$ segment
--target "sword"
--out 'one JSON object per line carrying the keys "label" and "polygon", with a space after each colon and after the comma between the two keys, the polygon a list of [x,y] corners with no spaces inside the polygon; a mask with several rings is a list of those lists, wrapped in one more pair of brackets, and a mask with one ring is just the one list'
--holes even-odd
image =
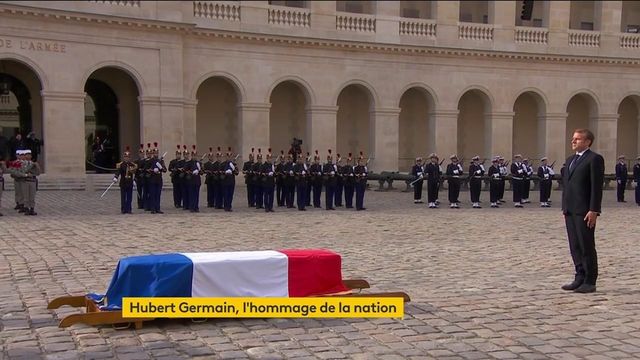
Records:
{"label": "sword", "polygon": [[115,180],[114,182],[112,182],[102,194],[100,198],[103,198],[104,196],[109,190],[116,182]]}
{"label": "sword", "polygon": [[409,185],[413,187],[415,183],[419,181],[419,180],[423,180],[423,178],[418,177],[416,180],[412,181]]}

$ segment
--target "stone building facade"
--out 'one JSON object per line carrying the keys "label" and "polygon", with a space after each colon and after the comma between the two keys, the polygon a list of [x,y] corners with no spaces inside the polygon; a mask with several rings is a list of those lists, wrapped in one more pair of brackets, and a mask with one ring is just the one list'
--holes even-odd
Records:
{"label": "stone building facade", "polygon": [[[0,84],[18,106],[20,131],[32,130],[44,140],[43,161],[48,176],[77,176],[85,173],[91,138],[99,135],[112,137],[116,156],[127,146],[158,142],[170,159],[177,144],[196,144],[201,154],[211,147],[231,148],[245,158],[252,147],[287,151],[293,137],[303,139],[303,150],[325,154],[328,148],[342,154],[364,152],[374,170],[407,170],[415,156],[435,152],[445,157],[456,152],[461,158],[522,155],[535,159],[545,155],[561,164],[570,152],[568,139],[573,128],[590,127],[596,134],[595,149],[604,155],[611,173],[618,153],[635,158],[639,151],[640,52],[640,3],[623,1],[535,1],[531,20],[521,20],[522,1],[19,1],[0,1]],[[5,136],[13,130],[5,127]]]}

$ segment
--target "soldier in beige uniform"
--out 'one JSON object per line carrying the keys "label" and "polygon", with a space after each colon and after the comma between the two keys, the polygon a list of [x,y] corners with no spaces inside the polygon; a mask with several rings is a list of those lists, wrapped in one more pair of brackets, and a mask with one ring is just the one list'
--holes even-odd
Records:
{"label": "soldier in beige uniform", "polygon": [[32,157],[31,150],[24,150],[25,154],[24,155],[25,159],[22,166],[18,172],[19,176],[24,179],[22,191],[23,191],[24,206],[25,212],[24,210],[25,215],[29,215],[33,216],[38,214],[34,210],[35,207],[36,187],[37,176],[40,175],[40,168],[37,162],[32,161]]}
{"label": "soldier in beige uniform", "polygon": [[14,161],[10,170],[11,177],[14,179],[14,192],[16,205],[14,209],[20,212],[24,212],[24,191],[23,189],[24,179],[17,175],[24,164],[24,154],[25,150],[16,150],[16,160]]}

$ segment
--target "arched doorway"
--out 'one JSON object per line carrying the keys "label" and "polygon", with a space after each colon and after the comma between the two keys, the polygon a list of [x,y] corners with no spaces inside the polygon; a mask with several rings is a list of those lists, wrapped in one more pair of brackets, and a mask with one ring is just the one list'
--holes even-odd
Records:
{"label": "arched doorway", "polygon": [[[337,104],[338,108],[337,117],[337,147],[336,151],[345,157],[349,152],[353,153],[354,157],[362,151],[366,154],[371,154],[371,134],[370,130],[371,114],[374,104],[371,93],[366,87],[358,84],[353,84],[343,88],[338,97]],[[326,153],[327,149],[317,149],[322,153]]]}
{"label": "arched doorway", "polygon": [[85,128],[87,171],[108,172],[121,160],[121,155],[128,145],[134,152],[141,140],[140,121],[139,89],[133,77],[125,71],[114,67],[104,67],[93,72],[86,81],[84,90],[87,95],[85,99]]}
{"label": "arched doorway", "polygon": [[620,155],[624,154],[628,160],[634,160],[640,153],[640,144],[638,140],[640,136],[639,113],[640,96],[632,95],[624,98],[618,108],[619,119],[618,117],[617,134],[616,155]]}
{"label": "arched doorway", "polygon": [[521,154],[532,159],[539,159],[543,154],[545,148],[544,127],[544,117],[546,113],[546,107],[543,99],[537,92],[529,91],[521,94],[516,100],[513,107],[514,114],[513,129],[512,154]]}
{"label": "arched doorway", "polygon": [[435,137],[433,120],[430,115],[434,110],[434,102],[430,93],[424,89],[419,87],[413,87],[404,92],[400,100],[399,105],[401,110],[399,116],[399,136],[398,165],[400,171],[409,171],[413,164],[416,156],[426,157],[430,153],[435,151]]}
{"label": "arched doorway", "polygon": [[15,150],[19,148],[30,148],[40,153],[33,155],[40,163],[44,165],[44,147],[40,146],[39,142],[42,138],[43,131],[42,110],[42,100],[41,96],[42,84],[37,74],[28,66],[20,62],[12,60],[0,60],[0,128],[2,137],[0,147],[0,158],[15,159]]}
{"label": "arched doorway", "polygon": [[578,128],[588,128],[593,131],[597,138],[597,133],[596,123],[598,112],[596,101],[591,95],[584,93],[580,93],[572,97],[569,101],[567,107],[567,117],[565,138],[567,139],[566,143],[565,152],[566,158],[573,154],[573,150],[571,148],[571,139],[573,135],[573,131]]}
{"label": "arched doorway", "polygon": [[287,153],[292,143],[293,138],[295,138],[303,140],[302,148],[310,151],[307,146],[310,142],[310,137],[307,131],[307,118],[306,109],[308,105],[308,97],[304,88],[299,84],[293,81],[284,81],[277,85],[273,90],[270,96],[270,101],[271,105],[269,115],[269,142],[275,154],[282,150]]}
{"label": "arched doorway", "polygon": [[234,149],[240,149],[240,133],[238,117],[238,106],[239,96],[233,84],[227,79],[220,77],[211,77],[204,81],[199,87],[196,94],[197,101],[196,116],[196,144],[200,153],[208,152],[208,148],[212,146],[215,150],[219,145],[224,150],[230,146]]}
{"label": "arched doorway", "polygon": [[491,124],[487,117],[491,112],[491,102],[487,94],[477,89],[472,89],[463,94],[458,103],[458,111],[459,109],[457,129],[458,133],[457,146],[458,157],[465,160],[465,164],[469,164],[472,158],[477,155],[484,159],[489,158],[491,150],[490,136],[491,134]]}

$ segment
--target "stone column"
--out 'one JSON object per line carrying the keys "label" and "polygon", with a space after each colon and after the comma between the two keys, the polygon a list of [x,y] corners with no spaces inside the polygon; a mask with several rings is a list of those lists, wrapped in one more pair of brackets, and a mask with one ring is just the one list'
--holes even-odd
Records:
{"label": "stone column", "polygon": [[313,28],[318,29],[334,31],[336,30],[336,1],[310,1],[310,5]]}
{"label": "stone column", "polygon": [[600,37],[600,47],[603,52],[607,53],[618,52],[620,48],[620,38],[622,14],[622,1],[598,1],[600,6],[598,6],[599,12],[596,16],[600,26],[601,39]]}
{"label": "stone column", "polygon": [[489,23],[494,25],[494,44],[504,47],[501,45],[508,44],[509,49],[514,42],[515,21],[516,11],[521,10],[516,8],[516,4],[520,5],[520,2],[512,1],[489,1]]}
{"label": "stone column", "polygon": [[457,153],[457,145],[458,131],[457,133],[458,110],[440,110],[430,114],[430,118],[434,120],[430,121],[433,126],[432,132],[434,135],[434,140],[435,144],[434,148],[435,152],[439,154],[441,158],[449,159],[449,156]]}
{"label": "stone column", "polygon": [[555,170],[558,174],[566,158],[566,150],[569,139],[566,138],[566,124],[568,113],[548,113],[545,115],[539,117],[539,121],[541,121],[543,125],[543,129],[539,133],[543,138],[544,142],[542,147],[544,150],[544,156],[548,157],[550,163],[556,160]]}
{"label": "stone column", "polygon": [[81,93],[50,91],[42,91],[43,117],[43,131],[44,153],[47,154],[44,165],[47,175],[66,177],[85,177],[85,124],[84,101],[86,94]]}
{"label": "stone column", "polygon": [[566,49],[568,46],[568,32],[570,21],[570,1],[550,1],[549,3],[549,47],[552,49],[559,49],[557,48]]}
{"label": "stone column", "polygon": [[376,4],[376,37],[377,41],[386,42],[393,42],[397,43],[399,40],[399,31],[400,1],[378,1]]}
{"label": "stone column", "polygon": [[385,170],[390,171],[398,171],[399,135],[399,120],[400,108],[375,108],[370,114],[370,121],[372,122],[370,126],[370,148],[371,154],[368,154],[371,158],[370,168],[378,172]]}
{"label": "stone column", "polygon": [[161,104],[159,98],[155,97],[139,97],[140,109],[140,134],[142,143],[146,144],[161,141],[162,135],[163,134]]}
{"label": "stone column", "polygon": [[595,134],[595,139],[593,149],[604,157],[605,163],[605,173],[613,173],[615,170],[613,166],[617,160],[616,148],[617,146],[617,129],[619,114],[600,114],[595,121],[596,129],[592,130]]}
{"label": "stone column", "polygon": [[185,99],[183,107],[183,139],[178,143],[185,144],[195,144],[197,139],[196,134],[197,105],[198,101],[197,99]]}
{"label": "stone column", "polygon": [[241,1],[241,19],[243,24],[257,25],[262,26],[268,26],[268,1]]}
{"label": "stone column", "polygon": [[325,151],[328,149],[333,149],[337,152],[337,116],[338,106],[319,106],[317,105],[306,108],[307,120],[307,132],[305,136],[308,140],[310,144],[303,144],[303,148],[312,153],[314,149]]}
{"label": "stone column", "polygon": [[438,43],[444,45],[454,46],[458,44],[458,32],[459,10],[459,1],[436,1],[436,15],[437,31]]}
{"label": "stone column", "polygon": [[488,158],[498,155],[502,155],[506,158],[511,158],[513,146],[513,123],[515,112],[494,112],[486,115],[486,121],[490,123],[489,139],[485,139],[490,143],[485,142],[485,145],[489,153],[484,156]]}
{"label": "stone column", "polygon": [[270,139],[269,138],[269,115],[271,104],[267,103],[241,103],[239,106],[239,131],[240,137],[238,146],[241,148],[232,150],[235,152],[241,151],[240,159],[244,161],[248,153],[250,153],[252,147],[265,149],[269,148]]}

